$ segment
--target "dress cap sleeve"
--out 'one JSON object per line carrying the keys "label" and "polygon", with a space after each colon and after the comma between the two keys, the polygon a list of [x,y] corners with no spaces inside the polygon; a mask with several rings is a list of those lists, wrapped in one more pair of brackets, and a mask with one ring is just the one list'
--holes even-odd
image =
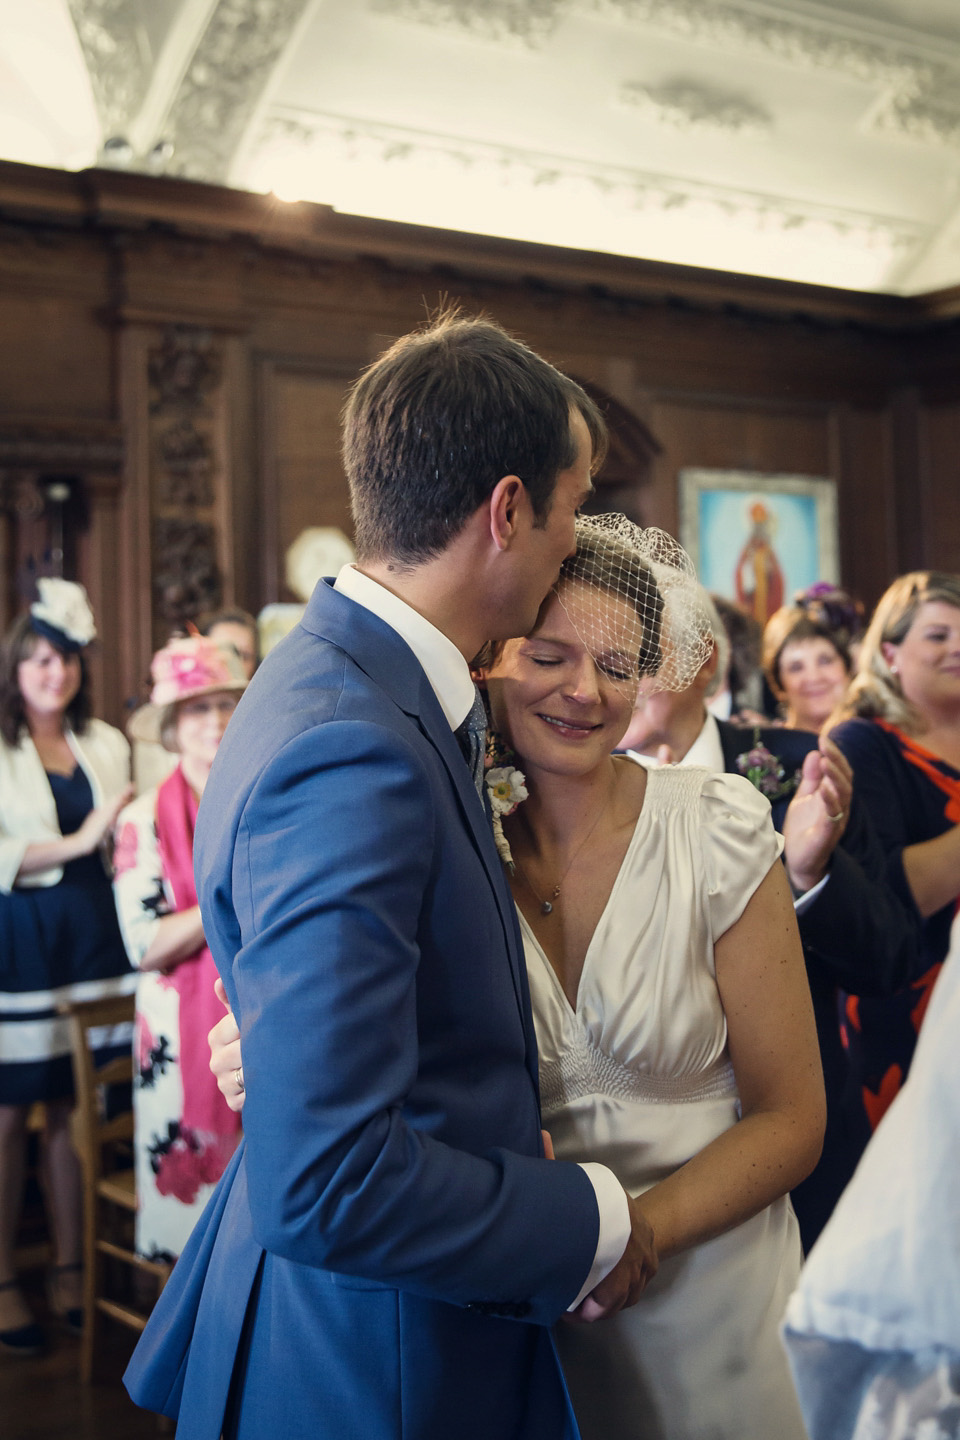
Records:
{"label": "dress cap sleeve", "polygon": [[700,814],[707,887],[713,938],[717,939],[740,918],[749,900],[783,849],[783,838],[774,829],[769,801],[744,777],[722,773],[710,773],[705,779],[701,794]]}

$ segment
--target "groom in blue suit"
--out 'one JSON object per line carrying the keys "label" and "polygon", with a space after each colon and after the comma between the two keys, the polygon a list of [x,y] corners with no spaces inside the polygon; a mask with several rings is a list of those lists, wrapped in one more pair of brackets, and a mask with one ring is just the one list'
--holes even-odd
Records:
{"label": "groom in blue suit", "polygon": [[476,759],[479,737],[458,743],[476,696],[467,663],[485,641],[527,632],[574,541],[574,514],[591,490],[591,471],[604,445],[603,420],[581,389],[491,322],[448,317],[394,345],[357,383],[345,414],[344,453],[356,525],[358,566],[319,584],[301,624],[263,664],[230,723],[205,792],[195,836],[196,871],[205,931],[241,1028],[246,1079],[245,1139],[174,1271],[126,1377],[136,1402],[179,1418],[177,1435],[192,1440],[554,1440],[577,1434],[548,1328],[567,1311],[588,1322],[635,1301],[656,1266],[652,1237],[639,1211],[606,1168],[544,1159],[539,1116],[536,1050],[515,911],[465,751]]}

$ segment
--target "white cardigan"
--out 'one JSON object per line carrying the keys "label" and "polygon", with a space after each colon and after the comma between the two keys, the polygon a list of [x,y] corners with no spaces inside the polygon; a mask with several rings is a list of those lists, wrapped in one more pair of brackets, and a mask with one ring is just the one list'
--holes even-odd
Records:
{"label": "white cardigan", "polygon": [[[9,893],[13,888],[28,845],[61,838],[54,797],[32,738],[26,734],[13,749],[0,740],[0,892]],[[82,736],[66,730],[67,742],[90,783],[95,807],[99,806],[128,784],[130,773],[130,749],[121,731],[93,718]],[[23,876],[17,883],[18,887],[50,887],[62,879],[62,865]]]}

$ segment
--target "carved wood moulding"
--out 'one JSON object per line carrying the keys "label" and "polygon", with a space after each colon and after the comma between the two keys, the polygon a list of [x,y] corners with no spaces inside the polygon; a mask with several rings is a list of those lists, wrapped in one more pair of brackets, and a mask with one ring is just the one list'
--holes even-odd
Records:
{"label": "carved wood moulding", "polygon": [[119,488],[124,459],[124,441],[120,424],[103,421],[55,421],[0,418],[0,469],[28,471],[34,473],[70,473],[87,476],[93,474],[98,478],[91,488],[97,490]]}
{"label": "carved wood moulding", "polygon": [[217,607],[223,592],[217,556],[217,485],[222,481],[223,463],[218,449],[217,414],[225,404],[221,339],[205,328],[186,325],[169,325],[159,335],[158,341],[149,352],[147,362],[149,395],[147,420],[150,441],[151,545],[156,629],[159,634],[174,626],[182,627],[204,610]]}
{"label": "carved wood moulding", "polygon": [[31,519],[39,517],[43,511],[45,501],[36,474],[7,467],[0,460],[0,513],[20,519]]}
{"label": "carved wood moulding", "polygon": [[203,611],[217,608],[221,602],[222,588],[216,557],[216,534],[213,524],[172,517],[159,517],[154,520],[153,531],[154,559],[154,590],[160,616],[167,626],[183,626]]}

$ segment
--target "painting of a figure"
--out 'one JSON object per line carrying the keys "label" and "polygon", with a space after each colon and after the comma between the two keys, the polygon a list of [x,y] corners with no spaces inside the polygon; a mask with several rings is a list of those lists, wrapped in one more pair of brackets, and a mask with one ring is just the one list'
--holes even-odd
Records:
{"label": "painting of a figure", "polygon": [[835,482],[803,476],[745,474],[731,471],[687,470],[680,472],[680,539],[690,552],[705,588],[733,601],[762,624],[796,591],[822,580],[838,582]]}

